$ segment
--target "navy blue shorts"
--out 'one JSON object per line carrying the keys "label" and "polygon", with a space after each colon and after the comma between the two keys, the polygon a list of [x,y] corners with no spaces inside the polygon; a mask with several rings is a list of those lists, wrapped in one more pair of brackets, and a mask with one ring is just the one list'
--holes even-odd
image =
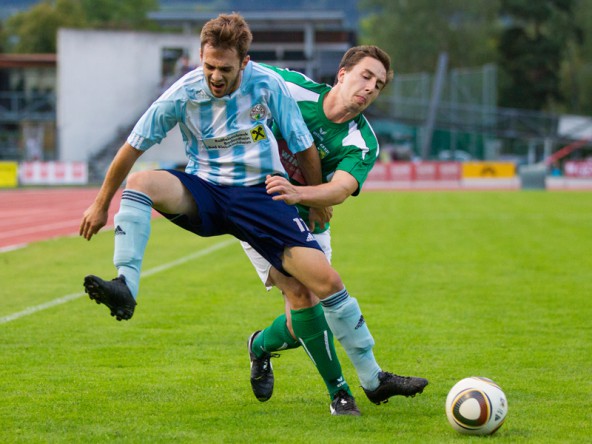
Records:
{"label": "navy blue shorts", "polygon": [[274,201],[266,190],[265,184],[247,187],[237,186],[223,186],[210,183],[194,175],[179,171],[166,169],[168,172],[176,176],[191,193],[197,205],[200,221],[192,221],[185,217],[161,213],[174,223],[187,230],[204,237],[230,234],[243,241],[247,242],[276,268],[284,274],[289,275],[282,267],[282,259],[285,248],[296,246],[314,248],[322,250],[299,215],[295,206],[291,206],[281,201]]}

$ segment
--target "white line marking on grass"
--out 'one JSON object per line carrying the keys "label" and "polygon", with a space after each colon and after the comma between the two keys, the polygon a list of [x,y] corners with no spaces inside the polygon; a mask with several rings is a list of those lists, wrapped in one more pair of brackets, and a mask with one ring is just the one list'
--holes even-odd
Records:
{"label": "white line marking on grass", "polygon": [[0,253],[3,253],[17,250],[23,248],[27,247],[29,245],[26,243],[20,243],[22,244],[18,244],[6,246],[4,247],[0,247]]}
{"label": "white line marking on grass", "polygon": [[[205,256],[213,252],[223,248],[236,241],[233,239],[229,239],[178,259],[162,265],[154,267],[140,274],[142,278],[148,277],[198,258]],[[87,294],[83,292],[81,292],[64,296],[39,305],[29,307],[19,312],[8,315],[0,318],[0,324],[4,324],[29,315],[50,308],[72,301]]]}
{"label": "white line marking on grass", "polygon": [[52,307],[63,304],[72,300],[74,300],[84,295],[86,293],[77,293],[61,297],[45,303],[35,306],[29,307],[24,310],[20,312],[14,313],[0,318],[0,324],[8,323],[9,322]]}
{"label": "white line marking on grass", "polygon": [[69,219],[71,220],[62,221],[50,224],[47,224],[40,226],[37,225],[24,228],[13,229],[13,230],[0,233],[0,238],[6,238],[23,235],[42,232],[50,231],[56,229],[71,227],[78,227],[80,224],[79,219]]}

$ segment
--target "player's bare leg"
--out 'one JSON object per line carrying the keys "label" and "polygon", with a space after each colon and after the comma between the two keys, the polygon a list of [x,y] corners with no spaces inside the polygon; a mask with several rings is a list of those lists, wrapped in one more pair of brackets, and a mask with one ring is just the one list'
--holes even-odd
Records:
{"label": "player's bare leg", "polygon": [[171,214],[186,214],[194,216],[198,213],[191,195],[176,177],[165,171],[144,171],[130,175],[123,193],[119,211],[115,217],[115,242],[114,263],[118,270],[118,277],[110,281],[106,281],[94,275],[85,276],[84,286],[91,299],[108,307],[117,320],[128,320],[133,316],[138,292],[141,267],[145,249],[150,235],[150,223],[152,207]]}
{"label": "player's bare leg", "polygon": [[294,247],[286,250],[283,263],[285,269],[317,295],[320,299],[327,323],[335,336],[344,348],[355,368],[363,388],[368,398],[376,404],[386,402],[390,397],[395,395],[412,396],[422,392],[428,383],[427,379],[415,377],[404,377],[382,371],[373,354],[374,341],[366,323],[356,299],[349,295],[336,271],[332,268],[321,251],[310,248],[300,247]]}
{"label": "player's bare leg", "polygon": [[254,332],[249,341],[249,350],[251,361],[251,383],[253,391],[258,399],[262,401],[270,398],[273,391],[274,376],[269,358],[274,356],[273,352],[302,345],[309,357],[317,368],[327,387],[331,401],[330,410],[333,415],[361,415],[341,370],[341,366],[334,347],[333,335],[325,320],[322,309],[318,303],[318,298],[298,281],[281,273],[272,267],[269,276],[269,282],[281,289],[286,301],[286,314],[275,319],[271,326],[261,332]]}

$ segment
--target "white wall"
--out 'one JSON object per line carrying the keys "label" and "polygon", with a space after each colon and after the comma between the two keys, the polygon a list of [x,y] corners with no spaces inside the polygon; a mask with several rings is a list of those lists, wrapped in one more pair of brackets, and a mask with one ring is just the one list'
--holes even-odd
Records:
{"label": "white wall", "polygon": [[[59,161],[87,161],[89,156],[117,138],[115,143],[118,148],[127,138],[127,133],[119,138],[118,133],[136,122],[146,109],[159,96],[162,71],[162,48],[188,48],[192,63],[199,60],[199,37],[194,35],[62,29],[58,32],[58,76],[57,109],[58,147]],[[185,162],[184,148],[178,128],[174,128],[160,146],[155,146],[142,156],[142,160]]]}

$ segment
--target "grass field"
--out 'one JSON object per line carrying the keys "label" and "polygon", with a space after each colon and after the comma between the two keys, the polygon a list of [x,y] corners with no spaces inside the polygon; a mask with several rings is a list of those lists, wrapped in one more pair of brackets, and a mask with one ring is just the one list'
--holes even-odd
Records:
{"label": "grass field", "polygon": [[[325,387],[302,350],[288,351],[274,361],[276,387],[272,400],[260,404],[250,391],[246,339],[253,330],[266,326],[283,308],[278,290],[266,294],[237,242],[224,237],[204,239],[185,233],[163,219],[155,220],[145,260],[138,307],[132,321],[116,322],[103,307],[80,295],[84,274],[112,275],[112,233],[104,232],[90,242],[74,237],[43,242],[0,255],[0,443],[69,442],[195,443],[199,442],[382,443],[466,443],[494,439],[496,443],[571,443],[592,442],[592,194],[581,192],[490,192],[369,192],[336,208],[333,226],[334,265],[361,306],[376,341],[375,355],[385,370],[428,378],[431,384],[417,398],[393,398],[387,405],[375,406],[365,398],[349,361],[338,345],[343,367],[364,416],[357,418],[331,417]],[[448,424],[443,410],[447,392],[457,380],[473,375],[490,377],[503,387],[509,402],[507,422],[491,439],[457,435]],[[66,303],[42,306],[65,296],[72,296]]]}

